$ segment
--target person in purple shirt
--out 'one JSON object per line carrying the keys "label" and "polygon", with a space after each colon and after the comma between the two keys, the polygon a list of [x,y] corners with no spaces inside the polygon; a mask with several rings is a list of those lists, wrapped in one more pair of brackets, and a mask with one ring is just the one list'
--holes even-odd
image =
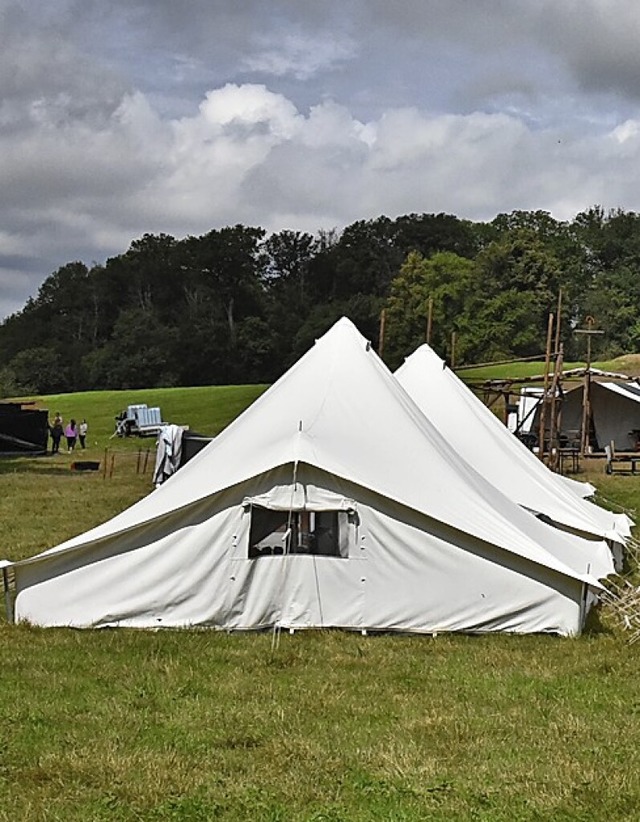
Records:
{"label": "person in purple shirt", "polygon": [[68,451],[71,452],[73,451],[75,446],[78,433],[77,428],[76,421],[72,418],[65,429],[65,436],[67,441]]}

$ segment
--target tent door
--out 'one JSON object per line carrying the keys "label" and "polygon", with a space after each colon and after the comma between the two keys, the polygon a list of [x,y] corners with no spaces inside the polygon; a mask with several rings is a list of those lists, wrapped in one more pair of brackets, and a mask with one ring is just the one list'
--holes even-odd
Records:
{"label": "tent door", "polygon": [[[334,544],[332,551],[319,537],[316,542],[317,552],[310,551],[303,538],[293,553],[283,554],[276,550],[278,539],[273,533],[257,541],[255,531],[251,538],[250,510],[245,512],[242,525],[234,541],[228,564],[228,585],[225,606],[226,628],[239,628],[278,625],[285,627],[363,627],[366,578],[366,553],[363,540],[359,537],[358,516],[354,511],[339,511],[335,515],[340,534],[339,545]],[[265,518],[267,531],[271,526],[269,519]],[[328,520],[320,515],[319,522]]]}

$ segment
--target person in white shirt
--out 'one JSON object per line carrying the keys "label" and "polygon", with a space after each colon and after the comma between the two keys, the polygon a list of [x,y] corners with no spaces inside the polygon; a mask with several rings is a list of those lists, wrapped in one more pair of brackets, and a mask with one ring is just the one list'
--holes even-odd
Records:
{"label": "person in white shirt", "polygon": [[88,429],[88,424],[84,418],[78,426],[78,438],[82,449],[85,449],[86,445],[86,437]]}

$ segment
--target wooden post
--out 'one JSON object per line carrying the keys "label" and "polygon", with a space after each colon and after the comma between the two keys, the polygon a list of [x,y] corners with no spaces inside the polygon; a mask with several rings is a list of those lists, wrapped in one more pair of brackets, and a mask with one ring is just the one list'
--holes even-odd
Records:
{"label": "wooden post", "polygon": [[544,438],[546,419],[547,396],[549,381],[549,373],[551,353],[551,348],[553,336],[553,330],[554,314],[550,313],[548,319],[547,340],[546,344],[545,365],[542,401],[540,417],[539,433],[538,456],[541,460],[544,460]]}
{"label": "wooden post", "polygon": [[385,324],[386,320],[386,309],[382,309],[380,316],[379,339],[378,354],[382,360],[384,349]]}
{"label": "wooden post", "polygon": [[509,410],[511,395],[509,390],[502,390],[501,393],[503,401],[504,408],[503,415],[503,419],[505,426],[508,426],[509,418]]}
{"label": "wooden post", "polygon": [[136,471],[137,476],[140,472],[142,449],[138,448],[137,456]]}
{"label": "wooden post", "polygon": [[560,349],[561,321],[561,313],[563,292],[561,287],[559,290],[556,317],[556,324],[555,347],[554,351],[555,351],[556,357]]}
{"label": "wooden post", "polygon": [[588,451],[589,443],[590,413],[590,369],[588,365],[585,371],[583,390],[583,403],[581,429],[581,444],[580,451],[583,458]]}
{"label": "wooden post", "polygon": [[587,454],[589,446],[589,435],[591,418],[590,403],[590,385],[591,381],[590,377],[591,361],[591,337],[595,334],[604,334],[604,331],[592,329],[595,320],[591,315],[586,318],[587,329],[576,329],[573,333],[580,334],[585,334],[587,337],[587,350],[586,365],[583,392],[583,402],[581,432],[580,443],[581,441],[580,452],[583,457]]}
{"label": "wooden post", "polygon": [[433,309],[433,298],[429,296],[428,305],[427,325],[426,338],[426,342],[430,345],[431,341],[432,331]]}
{"label": "wooden post", "polygon": [[455,368],[456,350],[456,333],[454,330],[451,335],[451,346],[450,363],[450,367],[452,370]]}
{"label": "wooden post", "polygon": [[142,471],[143,475],[146,475],[147,467],[150,451],[150,449],[146,449],[145,457],[143,465],[143,469]]}
{"label": "wooden post", "polygon": [[558,349],[556,352],[556,358],[554,371],[551,388],[550,411],[550,458],[549,467],[556,471],[560,464],[560,444],[559,433],[560,429],[559,418],[559,406],[557,402],[557,398],[558,388],[561,382],[563,363],[563,345],[558,342]]}
{"label": "wooden post", "polygon": [[7,623],[12,624],[14,623],[14,619],[13,606],[9,582],[8,567],[5,565],[2,569],[4,589],[6,619]]}
{"label": "wooden post", "polygon": [[111,479],[113,475],[115,468],[115,453],[111,455],[110,467],[109,474],[109,478]]}
{"label": "wooden post", "polygon": [[103,480],[106,479],[107,474],[108,452],[108,448],[105,448],[104,454],[103,475]]}

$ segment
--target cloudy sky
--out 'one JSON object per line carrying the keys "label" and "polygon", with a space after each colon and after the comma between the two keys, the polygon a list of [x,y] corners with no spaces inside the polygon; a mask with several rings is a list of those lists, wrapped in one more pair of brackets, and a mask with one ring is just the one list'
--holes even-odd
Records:
{"label": "cloudy sky", "polygon": [[185,236],[236,223],[261,226],[269,231],[341,228],[354,220],[416,212],[447,212],[473,219],[489,219],[514,209],[543,209],[564,220],[594,204],[640,211],[640,9],[634,0],[294,0],[0,0],[0,318],[22,307],[47,276],[68,261],[100,262],[127,249],[131,240],[147,232]]}

